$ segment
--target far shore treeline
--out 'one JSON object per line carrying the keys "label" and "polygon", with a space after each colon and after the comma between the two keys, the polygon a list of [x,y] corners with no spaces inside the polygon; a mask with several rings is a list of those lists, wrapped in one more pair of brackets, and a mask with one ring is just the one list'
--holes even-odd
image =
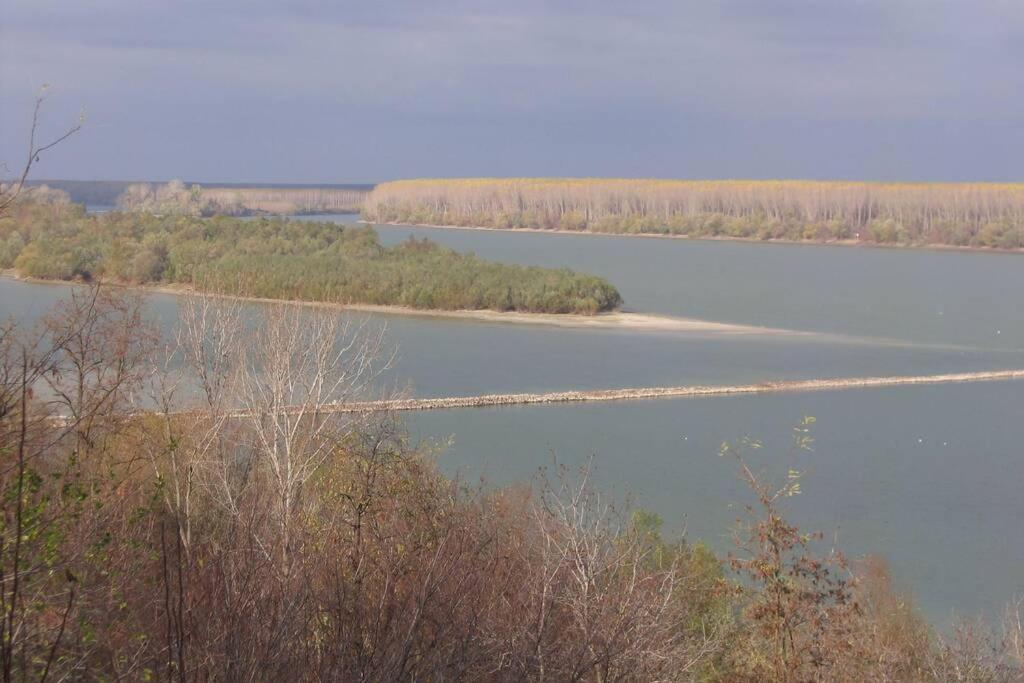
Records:
{"label": "far shore treeline", "polygon": [[422,179],[381,183],[371,192],[363,206],[364,219],[377,222],[497,228],[584,231],[604,233],[833,242],[854,242],[893,245],[935,245],[1012,249],[1024,248],[1024,184],[950,183],[882,183],[827,181],[708,181],[604,179],[485,178],[479,179]]}
{"label": "far shore treeline", "polygon": [[199,216],[230,215],[234,216],[303,214],[310,215],[329,213],[358,213],[367,193],[367,188],[347,187],[202,186],[197,184],[187,185],[178,179],[165,184],[135,183],[127,186],[117,199],[117,207],[125,211]]}
{"label": "far shore treeline", "polygon": [[13,269],[21,276],[53,280],[104,280],[143,285],[187,285],[219,293],[265,298],[352,304],[396,305],[420,309],[509,311],[563,314],[594,314],[616,308],[622,302],[619,293],[606,280],[564,269],[551,269],[494,263],[414,238],[390,249],[381,245],[373,228],[275,218],[242,219],[222,216],[207,218],[191,216],[117,212],[89,216],[80,205],[57,202],[24,201],[17,204],[0,221],[0,268]]}
{"label": "far shore treeline", "polygon": [[[126,210],[147,210],[164,213],[179,213],[235,215],[272,214],[312,214],[358,212],[364,198],[372,188],[373,184],[303,184],[203,183],[199,185],[187,181],[175,180],[168,182],[85,180],[31,180],[26,183],[27,189],[35,191],[44,186],[50,192],[61,192],[72,202],[95,206],[110,207],[119,205]],[[197,202],[195,195],[197,187],[200,195]]]}

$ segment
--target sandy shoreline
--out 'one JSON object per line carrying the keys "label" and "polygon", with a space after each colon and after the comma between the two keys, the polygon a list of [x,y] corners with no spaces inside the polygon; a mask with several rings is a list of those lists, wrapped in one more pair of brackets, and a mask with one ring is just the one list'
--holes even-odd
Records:
{"label": "sandy shoreline", "polygon": [[813,333],[721,323],[710,321],[618,311],[593,315],[504,312],[485,310],[458,310],[452,311],[415,309],[396,306],[354,305],[339,305],[342,309],[381,314],[436,318],[453,318],[495,323],[505,323],[577,328],[693,332],[740,335],[793,335],[806,336]]}
{"label": "sandy shoreline", "polygon": [[502,228],[482,226],[463,226],[432,224],[418,224],[368,221],[360,219],[359,223],[374,226],[380,226],[475,231],[548,234],[601,237],[616,237],[684,240],[699,242],[728,242],[776,245],[831,246],[894,250],[922,250],[927,251],[1005,254],[1023,254],[1024,249],[960,246],[954,245],[932,244],[921,245],[869,243],[850,239],[826,241],[779,239],[766,239],[724,236],[694,236],[678,234],[640,233],[619,233],[578,230],[527,228]]}
{"label": "sandy shoreline", "polygon": [[[400,306],[361,304],[348,304],[216,294],[209,294],[214,297],[265,304],[287,304],[375,314],[425,318],[466,320],[490,323],[501,323],[569,328],[702,333],[729,335],[815,336],[815,333],[763,327],[740,325],[693,319],[618,311],[593,315],[504,312],[489,310],[458,310],[418,309]],[[196,293],[191,287],[180,285],[148,286],[109,282],[105,284],[138,291],[180,296]],[[0,272],[0,277],[26,283],[52,285],[81,285],[77,282],[22,277],[11,270]]]}

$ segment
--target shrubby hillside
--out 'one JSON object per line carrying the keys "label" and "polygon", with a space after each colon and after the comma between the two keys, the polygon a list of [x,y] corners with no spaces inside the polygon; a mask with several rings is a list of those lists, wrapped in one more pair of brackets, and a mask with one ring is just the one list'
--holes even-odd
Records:
{"label": "shrubby hillside", "polygon": [[[79,288],[34,330],[0,323],[0,499],[4,500],[0,539],[0,667],[4,680],[570,681],[843,682],[879,681],[1016,683],[1024,676],[1024,603],[1010,603],[1001,626],[963,620],[948,630],[933,630],[878,560],[849,564],[820,534],[808,533],[787,520],[788,501],[799,493],[802,472],[791,470],[782,483],[763,478],[756,442],[722,447],[749,487],[733,553],[722,558],[703,545],[663,534],[659,517],[649,512],[616,508],[588,483],[590,473],[555,469],[527,487],[475,487],[443,475],[388,413],[343,415],[334,409],[368,393],[386,362],[379,334],[348,325],[335,311],[278,306],[244,313],[232,301],[186,296],[175,345],[165,357],[137,297],[118,289]],[[807,418],[796,429],[790,463],[812,441]],[[199,389],[191,400],[181,386]]]}

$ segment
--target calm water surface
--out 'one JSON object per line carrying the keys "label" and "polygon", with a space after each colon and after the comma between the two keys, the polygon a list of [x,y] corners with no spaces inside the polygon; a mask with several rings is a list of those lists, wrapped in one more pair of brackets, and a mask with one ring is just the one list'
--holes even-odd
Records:
{"label": "calm water surface", "polygon": [[[1024,479],[1022,386],[1018,383],[985,383],[857,391],[510,408],[418,413],[409,418],[413,435],[425,439],[451,436],[452,442],[440,456],[440,463],[468,479],[507,482],[528,479],[554,458],[574,466],[594,457],[597,484],[664,516],[668,527],[682,530],[723,552],[732,549],[730,533],[744,503],[754,502],[736,475],[735,462],[716,455],[722,441],[750,437],[764,440],[764,448],[748,456],[754,466],[780,482],[789,468],[807,469],[802,495],[787,500],[786,508],[804,529],[821,531],[852,559],[871,553],[887,558],[901,587],[912,589],[929,618],[946,624],[954,613],[995,617],[1012,594],[1024,594],[1024,495],[1020,490]],[[814,452],[796,454],[792,447],[792,429],[804,415],[816,416]]]}
{"label": "calm water surface", "polygon": [[621,291],[628,309],[726,322],[873,337],[895,338],[924,343],[944,343],[1006,349],[1024,349],[1024,259],[1018,254],[746,243],[627,237],[477,231],[377,226],[385,243],[396,243],[411,235],[426,237],[456,249],[507,262],[570,268],[604,276]]}
{"label": "calm water surface", "polygon": [[[1024,593],[1024,456],[1024,383],[1010,382],[765,396],[468,410],[411,414],[409,426],[416,437],[454,441],[439,457],[442,468],[472,479],[482,476],[497,484],[528,479],[554,455],[572,464],[594,455],[600,483],[661,514],[672,528],[726,550],[730,526],[746,497],[730,463],[716,456],[721,441],[750,435],[767,443],[756,459],[768,472],[783,473],[789,466],[810,467],[804,495],[792,500],[792,512],[801,524],[833,534],[849,555],[882,554],[892,563],[897,579],[912,587],[929,616],[946,620],[952,611],[993,614],[1015,593]],[[378,316],[398,354],[398,365],[385,381],[412,388],[420,396],[635,386],[744,383],[772,379],[954,372],[1024,366],[1024,257],[1013,255],[464,231],[380,226],[383,242],[394,243],[415,235],[505,262],[570,267],[606,277],[621,290],[631,310],[825,333],[821,336],[729,337],[693,334],[590,330]],[[60,297],[67,288],[0,280],[0,316],[31,320]],[[807,414],[817,417],[815,453],[795,459],[789,448],[792,426]],[[152,295],[149,310],[169,328],[178,308],[173,297]]]}

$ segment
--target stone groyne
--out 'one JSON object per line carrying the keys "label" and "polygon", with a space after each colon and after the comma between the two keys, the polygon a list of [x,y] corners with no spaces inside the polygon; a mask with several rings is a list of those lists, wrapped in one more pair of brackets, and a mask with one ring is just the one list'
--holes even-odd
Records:
{"label": "stone groyne", "polygon": [[530,394],[492,394],[464,397],[411,398],[343,403],[331,408],[336,412],[358,413],[385,410],[402,411],[447,409],[515,405],[554,404],[559,403],[693,397],[815,391],[987,381],[1003,381],[1024,379],[1024,370],[998,370],[991,371],[914,376],[865,377],[778,381],[740,385],[706,385],[571,391]]}

